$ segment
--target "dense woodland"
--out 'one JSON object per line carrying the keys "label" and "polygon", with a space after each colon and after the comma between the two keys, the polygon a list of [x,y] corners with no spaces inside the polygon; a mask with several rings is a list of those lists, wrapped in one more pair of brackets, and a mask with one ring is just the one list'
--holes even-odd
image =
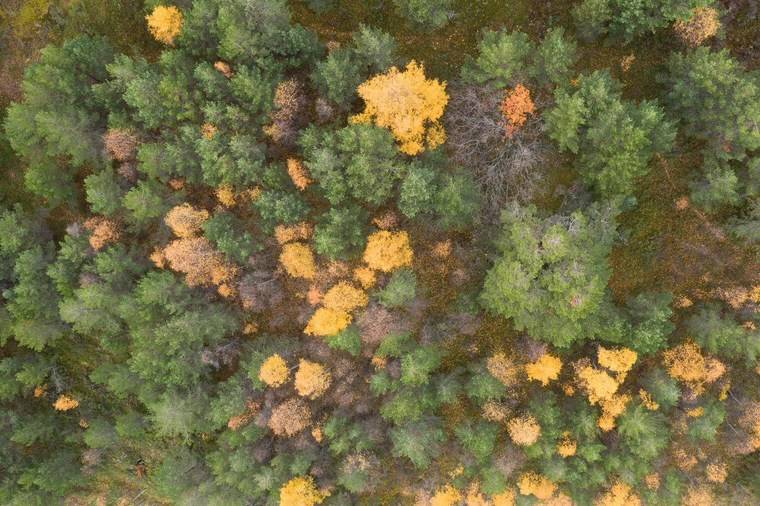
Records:
{"label": "dense woodland", "polygon": [[483,506],[750,505],[760,503],[760,70],[760,12],[755,0],[176,0],[7,0],[0,8],[0,202],[0,504],[11,506],[84,505],[338,506],[349,505]]}

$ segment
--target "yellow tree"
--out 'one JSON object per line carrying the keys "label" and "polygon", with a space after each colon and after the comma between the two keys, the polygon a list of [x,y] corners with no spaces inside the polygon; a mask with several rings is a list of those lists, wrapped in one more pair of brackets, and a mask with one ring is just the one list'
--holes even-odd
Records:
{"label": "yellow tree", "polygon": [[541,431],[541,427],[532,415],[525,415],[520,417],[514,418],[507,424],[508,433],[515,444],[522,446],[529,446],[535,443],[539,438]]}
{"label": "yellow tree", "polygon": [[329,289],[325,294],[323,298],[323,303],[324,307],[338,311],[351,311],[357,308],[366,306],[368,302],[368,298],[365,292],[344,281],[341,281]]}
{"label": "yellow tree", "polygon": [[282,385],[288,380],[289,372],[286,362],[279,354],[273,354],[263,362],[259,370],[259,379],[270,387],[278,387]]}
{"label": "yellow tree", "polygon": [[346,312],[323,307],[318,309],[312,316],[304,330],[307,335],[322,336],[332,336],[345,329],[351,323],[351,315]]}
{"label": "yellow tree", "polygon": [[367,123],[373,122],[380,127],[388,128],[399,143],[401,152],[411,155],[415,155],[423,151],[426,147],[433,148],[445,141],[445,134],[439,121],[449,100],[445,90],[446,84],[434,79],[426,79],[423,66],[411,61],[403,72],[393,67],[383,74],[376,75],[359,86],[357,92],[365,101],[365,112],[353,117],[352,122]]}
{"label": "yellow tree", "polygon": [[364,262],[372,269],[388,272],[398,268],[411,265],[413,257],[413,253],[407,232],[403,231],[397,232],[393,232],[382,230],[369,235],[363,258]]}
{"label": "yellow tree", "polygon": [[536,362],[530,363],[525,366],[525,370],[527,375],[530,380],[539,381],[544,386],[548,385],[549,382],[558,378],[562,365],[561,360],[557,357],[544,353]]}
{"label": "yellow tree", "polygon": [[321,396],[329,387],[331,383],[331,375],[321,364],[301,359],[295,377],[295,388],[298,394],[311,399],[315,399]]}
{"label": "yellow tree", "polygon": [[153,10],[146,18],[150,32],[156,40],[171,45],[176,37],[180,32],[183,18],[181,13],[177,7],[173,6],[156,6]]}
{"label": "yellow tree", "polygon": [[313,279],[316,273],[316,266],[314,257],[308,245],[299,242],[289,243],[284,245],[279,259],[286,271],[290,276],[298,278]]}
{"label": "yellow tree", "polygon": [[506,386],[512,386],[518,383],[518,368],[511,359],[501,352],[497,352],[486,360],[486,367],[490,374]]}
{"label": "yellow tree", "polygon": [[557,486],[547,478],[534,472],[528,472],[521,475],[518,483],[518,487],[521,495],[533,495],[540,500],[546,500],[553,496]]}
{"label": "yellow tree", "polygon": [[208,211],[201,209],[197,209],[187,203],[173,207],[167,214],[164,219],[165,223],[177,237],[191,237],[200,232],[203,224],[209,217]]}
{"label": "yellow tree", "polygon": [[298,476],[291,479],[280,488],[280,501],[279,506],[311,506],[322,503],[329,494],[319,491],[311,477]]}

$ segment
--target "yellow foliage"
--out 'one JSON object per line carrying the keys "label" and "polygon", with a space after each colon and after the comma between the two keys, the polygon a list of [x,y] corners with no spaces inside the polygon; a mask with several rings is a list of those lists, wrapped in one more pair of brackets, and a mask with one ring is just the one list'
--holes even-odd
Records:
{"label": "yellow foliage", "polygon": [[341,281],[329,289],[323,297],[323,303],[324,307],[332,310],[348,312],[360,307],[366,306],[368,302],[368,298],[365,292],[355,287],[344,281]]}
{"label": "yellow foliage", "polygon": [[57,399],[53,405],[54,409],[60,411],[66,411],[77,408],[79,406],[79,402],[77,400],[67,396],[62,393]]}
{"label": "yellow foliage", "polygon": [[514,490],[510,489],[506,489],[506,490],[496,495],[491,496],[492,504],[494,506],[514,506],[515,502],[515,494]]}
{"label": "yellow foliage", "polygon": [[539,381],[544,386],[548,385],[549,382],[558,378],[562,365],[562,363],[560,359],[549,354],[545,353],[535,362],[527,364],[525,367],[526,372],[530,380]]}
{"label": "yellow foliage", "polygon": [[715,506],[716,502],[715,498],[709,487],[702,485],[688,487],[686,494],[681,498],[681,506]]}
{"label": "yellow foliage", "polygon": [[651,396],[646,390],[640,388],[639,392],[639,396],[642,404],[646,409],[653,411],[659,409],[659,405]]}
{"label": "yellow foliage", "polygon": [[638,496],[632,491],[630,486],[623,482],[618,481],[605,493],[596,499],[593,506],[640,506],[641,502]]}
{"label": "yellow foliage", "polygon": [[557,445],[557,451],[559,455],[565,458],[575,455],[577,448],[577,442],[571,439],[569,432],[565,431],[559,441]]}
{"label": "yellow foliage", "polygon": [[173,44],[175,38],[180,32],[183,18],[181,13],[177,7],[173,6],[157,6],[150,15],[146,16],[150,33],[152,34],[155,39],[166,44]]}
{"label": "yellow foliage", "polygon": [[462,498],[462,494],[450,484],[446,484],[445,486],[437,491],[430,500],[430,506],[456,506]]}
{"label": "yellow foliage", "polygon": [[518,369],[514,362],[503,353],[499,351],[487,359],[486,364],[487,369],[492,376],[506,386],[510,386],[515,385],[518,381]]}
{"label": "yellow foliage", "polygon": [[711,383],[718,379],[725,371],[725,367],[719,360],[712,358],[705,359],[698,346],[692,342],[686,342],[667,350],[663,354],[663,361],[670,376],[675,379],[686,383],[697,392],[701,391],[703,383]]}
{"label": "yellow foliage", "polygon": [[227,185],[223,185],[218,187],[215,191],[215,195],[220,204],[225,207],[229,208],[235,205],[236,201],[235,193],[231,186]]}
{"label": "yellow foliage", "polygon": [[660,478],[659,474],[655,472],[649,474],[644,477],[644,482],[649,490],[658,490],[660,486]]}
{"label": "yellow foliage", "polygon": [[279,506],[311,506],[322,503],[329,494],[318,490],[310,476],[304,477],[299,476],[292,479],[285,484],[280,489],[280,501]]}
{"label": "yellow foliage", "polygon": [[465,506],[492,506],[491,504],[480,491],[480,485],[477,481],[473,481],[468,487],[464,500]]}
{"label": "yellow foliage", "polygon": [[535,443],[539,437],[541,432],[541,427],[532,415],[524,415],[524,416],[513,418],[507,425],[508,433],[515,444],[522,446],[529,446]]}
{"label": "yellow foliage", "polygon": [[214,125],[210,123],[206,122],[201,125],[201,134],[204,139],[209,140],[213,138],[216,134],[218,132],[218,128]]}
{"label": "yellow foliage", "polygon": [[284,245],[279,259],[286,271],[290,276],[298,278],[313,279],[316,273],[316,266],[313,254],[308,245],[299,242],[289,243]]}
{"label": "yellow foliage", "polygon": [[165,223],[177,237],[184,238],[195,236],[200,231],[203,224],[209,217],[208,211],[202,209],[198,210],[189,204],[186,203],[173,207],[167,214],[164,219]]}
{"label": "yellow foliage", "polygon": [[488,401],[483,405],[482,410],[482,414],[483,418],[490,421],[499,422],[504,421],[508,417],[510,413],[510,409],[506,405],[492,401]]}
{"label": "yellow foliage", "polygon": [[615,425],[615,420],[624,410],[631,398],[626,394],[622,395],[613,395],[607,399],[603,399],[599,402],[602,408],[602,414],[598,421],[598,426],[604,431],[608,431],[613,429]]}
{"label": "yellow foliage", "polygon": [[[445,137],[439,122],[449,98],[445,90],[446,85],[435,79],[425,79],[423,66],[411,61],[403,72],[393,67],[383,74],[376,75],[359,86],[356,92],[365,100],[365,109],[362,113],[351,118],[352,122],[363,123],[374,122],[377,126],[388,128],[399,143],[401,152],[411,155],[416,155],[424,150],[426,138],[428,148],[434,148],[442,142]],[[431,133],[425,129],[434,129]]]}
{"label": "yellow foliage", "polygon": [[372,269],[388,272],[398,268],[411,265],[413,256],[407,232],[403,231],[399,232],[392,232],[383,230],[374,233],[369,236],[363,257],[364,262]]}
{"label": "yellow foliage", "polygon": [[287,382],[289,375],[289,371],[285,361],[279,354],[273,354],[263,362],[260,368],[258,378],[270,387],[278,387]]}
{"label": "yellow foliage", "polygon": [[320,364],[301,359],[299,363],[299,367],[295,375],[295,389],[299,395],[313,399],[320,397],[329,387],[331,383],[331,374]]}
{"label": "yellow foliage", "polygon": [[716,35],[721,25],[718,11],[710,7],[699,7],[692,10],[691,17],[687,20],[676,20],[672,26],[677,36],[686,44],[692,47],[698,46],[708,39]]}
{"label": "yellow foliage", "polygon": [[585,389],[590,403],[593,405],[604,399],[610,399],[615,393],[619,385],[607,372],[599,370],[589,366],[581,368],[578,374],[578,379]]}
{"label": "yellow foliage", "polygon": [[557,486],[545,477],[534,472],[528,472],[521,475],[518,483],[518,487],[521,495],[533,495],[540,500],[547,500],[553,495]]}
{"label": "yellow foliage", "polygon": [[353,270],[353,279],[359,283],[363,288],[368,289],[375,285],[376,279],[375,271],[367,267],[359,267]]}
{"label": "yellow foliage", "polygon": [[351,315],[344,311],[335,311],[337,310],[321,307],[312,316],[307,325],[304,331],[307,335],[322,336],[331,336],[336,334],[346,328],[351,321]]}
{"label": "yellow foliage", "polygon": [[599,364],[611,371],[619,373],[625,373],[629,371],[637,359],[637,354],[635,351],[625,348],[609,349],[599,346],[597,355]]}

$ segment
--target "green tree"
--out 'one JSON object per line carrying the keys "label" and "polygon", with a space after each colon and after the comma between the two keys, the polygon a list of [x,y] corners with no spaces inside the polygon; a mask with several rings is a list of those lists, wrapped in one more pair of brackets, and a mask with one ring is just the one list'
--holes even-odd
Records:
{"label": "green tree", "polygon": [[453,0],[393,0],[397,13],[415,27],[430,31],[440,28],[447,24],[450,18],[453,14]]}
{"label": "green tree", "polygon": [[332,208],[322,215],[314,230],[314,248],[317,253],[332,259],[347,259],[362,251],[366,242],[365,225],[367,219],[366,214],[361,208],[355,207]]}
{"label": "green tree", "polygon": [[514,204],[503,211],[501,232],[496,242],[499,254],[486,276],[481,296],[482,303],[490,312],[513,320],[516,328],[527,331],[531,336],[564,348],[576,341],[601,335],[605,327],[612,324],[606,287],[610,274],[606,259],[616,235],[613,210],[594,207],[585,212],[577,211],[568,217],[555,216],[541,219],[533,207],[520,207]]}

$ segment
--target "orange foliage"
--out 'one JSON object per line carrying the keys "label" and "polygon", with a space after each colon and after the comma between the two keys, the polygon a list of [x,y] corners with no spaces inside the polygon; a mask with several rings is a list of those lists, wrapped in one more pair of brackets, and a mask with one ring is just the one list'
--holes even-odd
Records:
{"label": "orange foliage", "polygon": [[96,251],[98,251],[108,244],[118,241],[120,234],[119,230],[115,222],[102,217],[93,217],[85,220],[84,227],[90,231],[89,242],[90,246]]}
{"label": "orange foliage", "polygon": [[227,78],[231,78],[233,74],[232,70],[229,64],[223,61],[216,61],[213,66],[219,72]]}
{"label": "orange foliage", "polygon": [[639,397],[643,406],[647,409],[653,411],[659,409],[659,405],[651,396],[646,390],[640,388],[639,393]]}
{"label": "orange foliage", "polygon": [[285,361],[279,354],[273,354],[263,362],[259,370],[259,379],[270,387],[279,387],[287,382],[289,375],[289,371]]}
{"label": "orange foliage", "polygon": [[535,111],[535,106],[530,96],[530,91],[521,84],[517,84],[514,89],[505,91],[505,95],[501,105],[501,111],[506,121],[505,132],[507,137],[511,137],[521,127],[526,123],[528,114],[533,114]]}
{"label": "orange foliage", "polygon": [[510,410],[506,405],[492,401],[488,401],[483,405],[482,410],[482,416],[487,420],[496,422],[500,422],[504,420],[509,416]]}
{"label": "orange foliage", "polygon": [[53,405],[54,409],[58,411],[68,411],[76,408],[79,406],[79,402],[75,399],[63,394],[61,394],[57,399]]}
{"label": "orange foliage", "polygon": [[119,161],[133,160],[137,145],[137,138],[130,130],[118,129],[109,129],[103,136],[103,143],[109,158]]}
{"label": "orange foliage", "polygon": [[368,298],[365,292],[344,281],[341,281],[329,289],[324,296],[323,301],[323,307],[337,311],[349,312],[357,308],[366,306],[368,302]]}
{"label": "orange foliage", "polygon": [[693,10],[691,17],[687,20],[676,20],[673,26],[676,35],[686,44],[691,47],[695,47],[700,45],[706,40],[716,35],[720,27],[720,22],[719,15],[716,9],[709,7],[698,7]]}
{"label": "orange foliage", "polygon": [[411,61],[403,72],[393,67],[383,74],[376,75],[359,86],[356,92],[365,100],[365,109],[362,113],[351,118],[352,122],[363,123],[374,122],[377,126],[388,128],[400,145],[399,149],[405,154],[416,155],[426,148],[433,148],[445,141],[445,134],[438,120],[442,117],[448,98],[444,84],[435,79],[425,79],[423,66]]}
{"label": "orange foliage", "polygon": [[292,479],[285,484],[280,488],[280,501],[279,506],[311,506],[322,503],[329,494],[318,490],[313,480],[310,476],[306,477],[299,476]]}
{"label": "orange foliage", "polygon": [[527,375],[530,380],[539,381],[544,386],[548,385],[549,382],[558,378],[562,365],[561,360],[557,357],[544,353],[536,362],[527,364],[525,368]]}
{"label": "orange foliage", "polygon": [[209,140],[214,137],[218,130],[216,126],[210,123],[205,123],[201,125],[201,134],[204,139]]}
{"label": "orange foliage", "polygon": [[239,415],[234,416],[229,419],[227,425],[229,429],[235,431],[248,424],[257,415],[260,406],[258,403],[248,400],[246,403],[246,411]]}
{"label": "orange foliage", "polygon": [[615,419],[621,414],[622,414],[631,398],[628,394],[622,395],[614,395],[607,399],[603,399],[599,402],[602,408],[602,414],[598,421],[598,426],[604,431],[611,431],[615,426]]}
{"label": "orange foliage", "polygon": [[235,268],[225,262],[223,256],[218,252],[214,250],[210,242],[205,237],[195,237],[178,239],[170,243],[163,251],[163,256],[172,270],[186,274],[186,282],[189,286],[208,285],[212,284],[221,285],[235,276],[236,272]]}
{"label": "orange foliage", "polygon": [[728,470],[726,464],[722,462],[714,462],[707,465],[706,470],[706,476],[709,482],[716,483],[724,483],[728,475]]}
{"label": "orange foliage", "polygon": [[301,161],[292,158],[288,158],[286,163],[287,165],[287,172],[296,188],[302,191],[312,182],[305,167]]}
{"label": "orange foliage", "polygon": [[167,213],[164,219],[165,223],[177,237],[185,238],[193,236],[200,232],[203,224],[209,217],[208,211],[202,209],[200,210],[196,209],[188,203],[184,203],[173,208]]}
{"label": "orange foliage", "polygon": [[388,272],[398,268],[411,265],[413,254],[410,244],[408,235],[406,231],[396,232],[392,232],[383,230],[374,233],[369,236],[363,257],[364,262],[372,269]]}
{"label": "orange foliage", "polygon": [[579,382],[584,388],[587,394],[590,403],[595,406],[600,400],[609,399],[614,395],[618,388],[619,384],[607,372],[599,370],[589,366],[585,366],[580,369],[577,374]]}
{"label": "orange foliage", "polygon": [[318,309],[312,316],[304,330],[304,334],[318,336],[332,336],[345,329],[351,323],[351,315],[344,311],[338,311],[323,307]]}
{"label": "orange foliage", "polygon": [[649,490],[658,490],[660,486],[660,477],[658,473],[652,473],[644,476],[644,482]]}
{"label": "orange foliage", "polygon": [[311,412],[307,404],[298,397],[287,400],[273,408],[271,416],[268,422],[269,428],[278,436],[282,436],[291,437],[304,429],[310,424]]}
{"label": "orange foliage", "polygon": [[171,45],[176,37],[180,32],[183,18],[181,13],[177,7],[173,6],[156,6],[153,10],[146,18],[150,32],[156,40]]}
{"label": "orange foliage", "polygon": [[521,475],[518,483],[518,487],[521,495],[533,495],[540,500],[547,500],[553,495],[557,486],[545,477],[534,472],[528,472]]}
{"label": "orange foliage", "polygon": [[518,381],[518,369],[514,362],[503,353],[499,352],[493,355],[486,360],[486,367],[490,374],[506,386],[510,386],[515,385]]}
{"label": "orange foliage", "polygon": [[514,506],[515,502],[515,493],[513,489],[508,489],[503,492],[492,496],[491,498],[493,506]]}
{"label": "orange foliage", "polygon": [[320,397],[329,387],[331,383],[331,376],[327,370],[320,364],[301,359],[299,363],[299,367],[295,375],[295,388],[299,395],[312,399]]}
{"label": "orange foliage", "polygon": [[524,416],[513,418],[507,425],[508,432],[514,443],[520,446],[529,446],[535,443],[538,439],[541,432],[541,427],[532,415],[524,415]]}
{"label": "orange foliage", "polygon": [[301,222],[294,225],[287,226],[285,225],[277,225],[274,230],[275,238],[279,244],[283,244],[294,241],[304,241],[310,238],[312,233],[312,226],[306,222]]}
{"label": "orange foliage", "polygon": [[290,243],[284,245],[279,259],[286,271],[290,276],[298,278],[313,279],[316,273],[316,265],[312,252],[307,244],[298,242]]}

